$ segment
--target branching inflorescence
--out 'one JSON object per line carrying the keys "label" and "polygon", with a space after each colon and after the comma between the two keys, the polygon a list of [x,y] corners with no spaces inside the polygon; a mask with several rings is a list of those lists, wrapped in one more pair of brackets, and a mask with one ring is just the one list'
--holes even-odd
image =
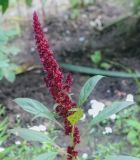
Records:
{"label": "branching inflorescence", "polygon": [[37,15],[36,12],[34,12],[33,17],[33,24],[37,49],[39,53],[40,57],[40,59],[43,65],[43,69],[45,73],[46,74],[44,79],[47,86],[48,87],[51,94],[56,103],[58,104],[56,108],[56,113],[57,111],[58,115],[62,117],[64,122],[65,134],[72,137],[72,143],[71,145],[67,147],[67,154],[68,152],[67,160],[72,160],[77,158],[78,153],[75,149],[76,145],[80,143],[80,136],[79,131],[76,125],[71,125],[71,124],[68,120],[68,116],[72,115],[75,112],[69,111],[73,108],[76,108],[77,106],[75,102],[73,101],[69,95],[70,95],[72,82],[72,78],[71,74],[68,74],[65,80],[64,79],[63,73],[62,73],[58,64],[54,57],[54,56],[53,52],[49,46],[48,41],[45,36],[43,32],[42,28]]}

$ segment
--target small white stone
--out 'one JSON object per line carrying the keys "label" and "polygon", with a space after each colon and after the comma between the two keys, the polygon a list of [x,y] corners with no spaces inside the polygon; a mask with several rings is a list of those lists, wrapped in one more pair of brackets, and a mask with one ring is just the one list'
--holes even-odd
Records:
{"label": "small white stone", "polygon": [[90,22],[90,26],[94,28],[99,30],[100,32],[103,28],[103,20],[102,16],[99,15],[95,20]]}
{"label": "small white stone", "polygon": [[35,50],[35,48],[33,47],[29,50],[32,52],[36,51]]}
{"label": "small white stone", "polygon": [[87,159],[88,158],[88,154],[87,153],[83,153],[82,157],[83,159]]}
{"label": "small white stone", "polygon": [[105,127],[105,131],[103,131],[103,134],[108,134],[112,133],[112,128],[110,127]]}
{"label": "small white stone", "polygon": [[20,118],[20,114],[18,114],[17,113],[16,118]]}
{"label": "small white stone", "polygon": [[3,152],[5,149],[6,148],[0,147],[0,152]]}
{"label": "small white stone", "polygon": [[133,102],[134,102],[134,96],[132,94],[128,94],[126,97],[126,101]]}
{"label": "small white stone", "polygon": [[80,37],[79,40],[81,42],[85,41],[85,37]]}
{"label": "small white stone", "polygon": [[17,145],[20,145],[22,143],[19,141],[15,141],[16,146]]}
{"label": "small white stone", "polygon": [[107,93],[110,93],[111,92],[109,88],[107,91]]}
{"label": "small white stone", "polygon": [[94,21],[90,21],[90,26],[92,27],[96,27],[96,23]]}
{"label": "small white stone", "polygon": [[68,30],[66,30],[66,34],[70,34],[70,31]]}
{"label": "small white stone", "polygon": [[48,28],[46,27],[44,28],[43,29],[43,30],[45,33],[48,32]]}
{"label": "small white stone", "polygon": [[114,114],[110,116],[110,119],[114,121],[115,120],[117,115],[115,114]]}

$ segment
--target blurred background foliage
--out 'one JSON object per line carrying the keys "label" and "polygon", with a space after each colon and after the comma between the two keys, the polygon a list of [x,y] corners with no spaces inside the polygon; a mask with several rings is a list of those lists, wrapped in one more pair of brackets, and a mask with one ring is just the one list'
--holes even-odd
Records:
{"label": "blurred background foliage", "polygon": [[[32,0],[0,0],[1,11],[0,30],[0,79],[1,81],[5,79],[13,83],[16,79],[16,75],[27,70],[26,66],[20,65],[18,61],[13,58],[18,56],[25,51],[21,51],[20,44],[15,45],[11,42],[22,36],[26,33],[26,29],[31,25],[32,14],[33,10],[39,10],[43,22],[46,23],[47,16],[46,12],[51,12],[51,8],[49,11],[49,7],[53,5],[52,4],[46,9],[48,2],[51,2],[51,0],[40,0],[39,4]],[[99,144],[95,144],[96,148],[96,153],[94,153],[87,158],[87,160],[93,159],[98,160],[102,160],[106,156],[112,154],[119,154],[122,152],[126,153],[125,146],[131,146],[130,154],[140,158],[140,121],[139,117],[140,111],[139,92],[136,96],[136,100],[137,104],[135,108],[132,108],[119,114],[114,126],[115,134],[123,136],[123,141],[119,141],[119,143],[113,144],[108,144],[108,147],[107,147],[100,143]],[[30,159],[31,155],[34,158],[38,153],[42,153],[47,150],[52,150],[48,144],[43,144],[38,150],[38,144],[29,144],[27,142],[20,140],[21,142],[19,145],[15,144],[15,140],[9,138],[8,130],[9,126],[8,118],[6,113],[7,111],[3,105],[0,106],[0,148],[5,150],[0,151],[0,160],[17,160]],[[105,71],[109,70],[115,66],[117,69],[125,71],[129,74],[133,73],[132,72],[131,67],[127,67],[120,62],[116,62],[105,59],[102,50],[91,50],[89,54],[89,61],[93,64],[96,69],[101,69]],[[70,10],[70,18],[75,21],[81,13],[81,8],[86,8],[86,7],[98,4],[98,0],[68,0],[68,10]],[[123,1],[119,0],[115,2],[121,5],[128,5],[129,11],[133,16],[139,16],[140,6],[140,0],[125,0]],[[138,90],[140,90],[140,85],[139,78],[134,75],[133,78],[136,83]],[[120,30],[128,30],[124,27],[117,23],[120,22],[120,19],[108,25],[117,24],[120,28]],[[109,124],[112,124],[112,122],[105,121],[101,126],[103,127]],[[56,130],[50,125],[50,135],[54,136],[52,132]],[[109,72],[103,72],[110,76],[115,73]],[[56,7],[54,15],[57,16],[57,11],[59,7]],[[21,122],[17,120],[15,125],[19,126]],[[78,72],[85,70],[79,68]],[[97,29],[97,34],[102,34]],[[94,74],[100,70],[95,70]],[[120,78],[120,73],[116,75]],[[85,72],[89,73],[86,69]],[[93,135],[91,133],[91,139]],[[113,0],[108,0],[111,2]],[[76,26],[73,24],[74,28]],[[32,149],[30,146],[32,145]]]}

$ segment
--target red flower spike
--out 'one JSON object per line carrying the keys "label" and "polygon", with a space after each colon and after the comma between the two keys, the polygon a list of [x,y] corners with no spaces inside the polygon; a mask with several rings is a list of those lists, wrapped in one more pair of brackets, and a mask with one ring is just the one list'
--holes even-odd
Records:
{"label": "red flower spike", "polygon": [[74,150],[74,147],[68,146],[67,149],[68,157],[67,155],[67,160],[73,160],[73,158],[76,158],[78,154],[78,152]]}
{"label": "red flower spike", "polygon": [[[35,34],[35,37],[37,49],[39,53],[40,59],[43,65],[43,69],[46,74],[44,80],[55,102],[59,104],[56,108],[56,112],[63,118],[64,122],[65,134],[67,135],[71,135],[72,133],[72,129],[73,127],[68,120],[67,117],[73,113],[69,111],[70,109],[75,108],[76,108],[76,103],[72,100],[71,99],[69,95],[71,90],[72,81],[73,81],[71,74],[68,74],[64,83],[63,78],[64,77],[56,60],[55,60],[53,52],[49,46],[48,40],[46,38],[44,34],[36,12],[34,12],[33,17],[33,26]],[[80,136],[79,131],[77,127],[74,128],[73,138],[73,142],[74,146],[70,147],[70,145],[67,149],[67,151],[68,155],[67,160],[72,160],[72,159],[77,157],[78,153],[78,152],[74,150],[76,144],[80,143]]]}
{"label": "red flower spike", "polygon": [[66,92],[69,92],[67,93],[71,92],[71,87],[73,80],[72,75],[73,74],[69,73],[66,78],[65,84],[64,86],[64,90],[66,90]]}

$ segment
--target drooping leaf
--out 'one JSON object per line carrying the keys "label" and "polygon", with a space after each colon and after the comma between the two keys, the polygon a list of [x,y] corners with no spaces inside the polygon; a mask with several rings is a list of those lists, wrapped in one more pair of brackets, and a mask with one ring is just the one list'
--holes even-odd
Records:
{"label": "drooping leaf", "polygon": [[9,4],[9,0],[0,0],[0,6],[2,6],[2,13],[4,13],[7,9]]}
{"label": "drooping leaf", "polygon": [[123,109],[128,107],[134,104],[134,102],[131,102],[125,101],[123,102],[114,102],[111,106],[107,107],[94,118],[93,119],[90,124],[90,125],[94,125],[104,120],[112,115],[117,113]]}
{"label": "drooping leaf", "polygon": [[79,108],[78,108],[76,112],[73,113],[75,114],[70,115],[68,118],[69,122],[73,125],[75,125],[83,116],[83,112],[84,114],[83,109]]}
{"label": "drooping leaf", "polygon": [[104,160],[140,160],[139,158],[128,156],[119,155],[115,155],[113,156],[109,156]]}
{"label": "drooping leaf", "polygon": [[87,81],[82,88],[80,93],[78,102],[78,106],[80,106],[86,101],[88,97],[91,93],[93,89],[94,89],[96,85],[99,81],[100,80],[104,77],[99,75],[98,75],[93,77],[92,77],[89,79]]}
{"label": "drooping leaf", "polygon": [[140,73],[129,73],[125,72],[111,71],[104,70],[95,68],[86,67],[82,66],[78,66],[70,64],[61,64],[61,67],[68,70],[75,72],[87,74],[90,75],[88,74],[95,75],[100,75],[114,77],[130,78],[140,78]]}
{"label": "drooping leaf", "polygon": [[42,154],[36,157],[35,160],[55,160],[56,157],[58,153],[57,152],[53,152],[49,151],[49,152]]}
{"label": "drooping leaf", "polygon": [[34,141],[43,142],[47,142],[53,144],[54,143],[52,139],[48,137],[49,136],[45,134],[40,132],[29,129],[23,128],[17,128],[9,130],[9,132],[15,134],[17,136],[19,136],[24,139],[28,141]]}
{"label": "drooping leaf", "polygon": [[48,108],[41,103],[39,101],[28,98],[16,98],[14,101],[23,109],[28,112],[33,114],[37,117],[43,117],[53,121],[55,120],[54,114],[51,112],[50,112]]}

